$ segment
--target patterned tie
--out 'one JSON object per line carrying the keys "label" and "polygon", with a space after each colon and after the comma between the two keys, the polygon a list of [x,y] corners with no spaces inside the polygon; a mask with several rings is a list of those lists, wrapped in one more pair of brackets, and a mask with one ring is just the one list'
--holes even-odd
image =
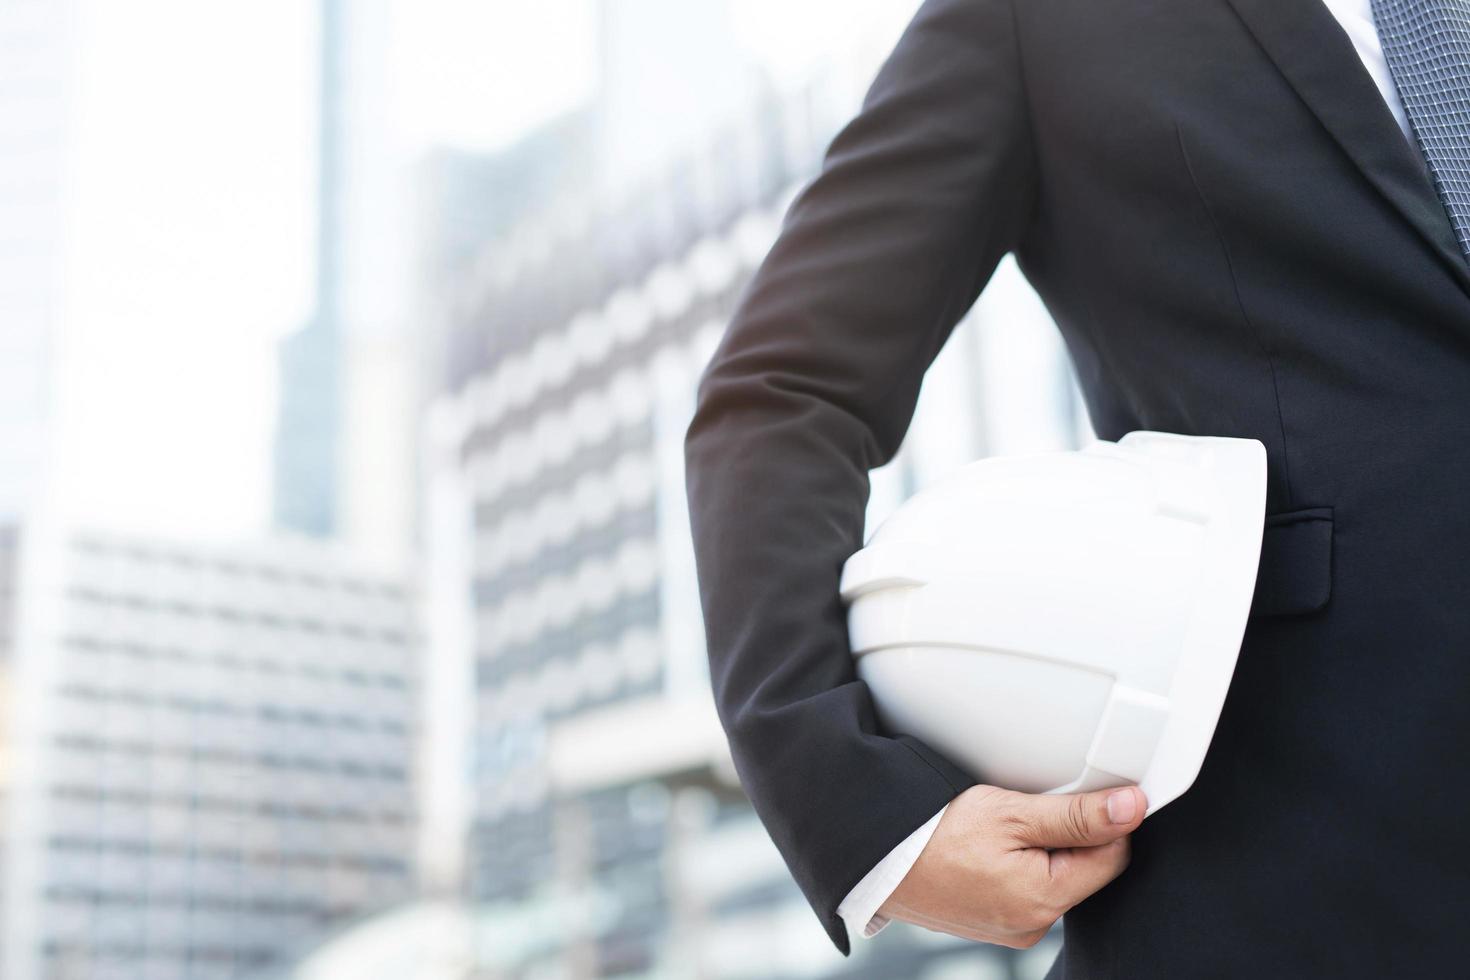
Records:
{"label": "patterned tie", "polygon": [[1440,200],[1447,211],[1463,252],[1470,258],[1470,0],[1371,0],[1372,12],[1390,71],[1413,131],[1430,168]]}

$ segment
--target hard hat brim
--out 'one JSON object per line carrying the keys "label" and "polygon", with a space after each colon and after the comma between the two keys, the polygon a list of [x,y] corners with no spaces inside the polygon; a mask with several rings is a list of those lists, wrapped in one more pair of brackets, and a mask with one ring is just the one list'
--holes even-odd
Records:
{"label": "hard hat brim", "polygon": [[[1148,799],[1150,814],[1182,795],[1196,780],[1210,745],[1233,676],[1251,609],[1262,544],[1267,484],[1267,459],[1264,446],[1256,440],[1211,438],[1209,464],[1219,491],[1219,509],[1208,527],[1206,541],[1207,556],[1202,573],[1206,578],[1191,623],[1181,661],[1192,666],[1175,671],[1169,693],[1170,713],[1155,754],[1140,785]],[[1139,442],[1156,434],[1141,432],[1124,436],[1119,445]]]}

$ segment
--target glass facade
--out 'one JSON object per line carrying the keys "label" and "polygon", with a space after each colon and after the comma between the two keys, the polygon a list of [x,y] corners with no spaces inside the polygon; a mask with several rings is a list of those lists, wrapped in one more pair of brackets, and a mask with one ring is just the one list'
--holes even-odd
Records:
{"label": "glass facade", "polygon": [[11,854],[5,877],[5,976],[44,978],[230,978],[284,959],[352,919],[409,898],[414,885],[417,640],[413,588],[400,573],[365,569],[322,546],[294,543],[233,549],[184,546],[114,535],[37,533],[26,537],[21,586],[21,641],[11,664],[14,764],[10,769]]}
{"label": "glass facade", "polygon": [[[895,929],[843,960],[831,949],[733,778],[711,709],[683,493],[682,444],[698,378],[747,279],[774,239],[784,209],[814,167],[842,111],[825,76],[794,98],[761,100],[730,132],[623,201],[560,207],[488,243],[455,289],[461,314],[452,321],[441,414],[446,418],[474,543],[468,571],[475,669],[473,796],[468,892],[479,913],[478,963],[491,976],[942,977],[959,968],[968,976],[1041,976],[1055,947],[1045,945],[1023,955]],[[994,432],[992,404],[975,394],[993,340],[983,306],[959,330],[932,373],[909,441],[897,461],[874,475],[873,520],[927,480],[1014,435],[1014,426]],[[991,311],[1044,365],[1020,397],[1032,448],[1069,445],[1079,438],[1070,382],[1048,324],[1008,266],[991,295]],[[998,414],[1018,411],[1011,397]]]}
{"label": "glass facade", "polygon": [[321,538],[330,537],[339,530],[339,482],[342,406],[343,220],[349,128],[346,112],[349,57],[348,9],[342,0],[321,0],[320,89],[318,164],[316,303],[312,319],[282,342],[279,353],[280,395],[275,442],[273,516],[279,528]]}

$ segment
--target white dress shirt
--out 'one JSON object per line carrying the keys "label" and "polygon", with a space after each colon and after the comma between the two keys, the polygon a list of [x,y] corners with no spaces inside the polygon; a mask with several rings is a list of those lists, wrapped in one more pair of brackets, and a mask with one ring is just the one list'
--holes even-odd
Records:
{"label": "white dress shirt", "polygon": [[[851,890],[836,910],[851,932],[871,938],[885,927],[889,920],[877,912],[911,869],[932,836],[946,808],[942,809],[897,846]],[[1370,0],[1322,0],[1328,10],[1339,22],[1406,137],[1413,141],[1412,132],[1385,58],[1371,13]]]}

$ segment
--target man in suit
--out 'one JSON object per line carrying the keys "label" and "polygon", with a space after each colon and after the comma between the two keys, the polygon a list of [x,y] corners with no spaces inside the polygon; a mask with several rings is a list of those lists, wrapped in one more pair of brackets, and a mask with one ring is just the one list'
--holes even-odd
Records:
{"label": "man in suit", "polygon": [[[1461,845],[1470,796],[1462,765],[1470,746],[1470,450],[1470,7],[1457,0],[1284,0],[927,0],[788,217],[706,373],[687,443],[688,480],[714,687],[741,777],[754,804],[836,945],[895,916],[967,937],[1024,947],[1066,912],[1056,978],[1437,977],[1466,975],[1459,931],[1470,908],[1470,851]],[[1013,253],[1061,328],[1098,435],[1109,440],[1136,429],[1258,438],[1268,449],[1266,533],[1252,617],[1212,748],[1192,791],[1144,823],[1141,792],[1044,799],[984,787],[917,740],[881,728],[851,660],[837,587],[841,563],[860,546],[868,473],[898,450],[926,367],[1005,253]]]}

